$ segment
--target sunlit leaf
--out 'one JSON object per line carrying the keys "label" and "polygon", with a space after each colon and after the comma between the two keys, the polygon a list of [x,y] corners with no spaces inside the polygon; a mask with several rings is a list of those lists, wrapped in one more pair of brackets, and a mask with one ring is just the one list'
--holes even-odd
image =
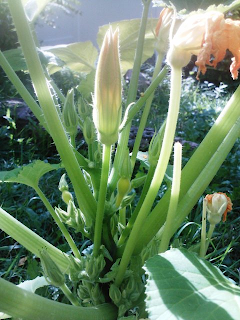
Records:
{"label": "sunlit leaf", "polygon": [[37,186],[40,179],[46,173],[60,168],[60,164],[51,164],[38,160],[36,160],[28,165],[17,168],[10,171],[4,171],[0,172],[0,182],[11,182],[20,183],[33,187]]}
{"label": "sunlit leaf", "polygon": [[[69,68],[73,71],[80,72],[89,73],[95,69],[96,60],[98,55],[97,49],[93,45],[91,41],[84,42],[74,43],[66,45],[60,45],[49,48],[44,51],[48,51],[52,53],[62,60],[68,68]],[[51,69],[51,64],[49,68],[50,73],[53,73]]]}
{"label": "sunlit leaf", "polygon": [[[122,73],[125,74],[127,70],[132,69],[134,60],[138,37],[140,24],[140,19],[135,19],[133,20],[125,20],[117,22],[111,23],[113,30],[119,27],[119,37],[120,53],[121,65]],[[149,58],[153,55],[154,51],[155,38],[153,30],[154,30],[158,19],[149,19],[147,25],[143,53],[142,62],[146,61]],[[99,28],[97,40],[100,48],[105,34],[110,25],[104,25]]]}
{"label": "sunlit leaf", "polygon": [[193,320],[235,320],[239,319],[240,311],[240,288],[232,283],[222,274],[220,270],[213,266],[211,263],[184,249],[172,249],[160,255],[154,256],[147,261],[145,267],[148,277],[146,292],[147,297],[146,302],[150,320],[158,320],[162,319],[175,320],[186,319]]}
{"label": "sunlit leaf", "polygon": [[82,79],[77,89],[85,99],[88,99],[90,97],[94,90],[94,89],[95,71],[95,70],[86,75],[85,79]]}

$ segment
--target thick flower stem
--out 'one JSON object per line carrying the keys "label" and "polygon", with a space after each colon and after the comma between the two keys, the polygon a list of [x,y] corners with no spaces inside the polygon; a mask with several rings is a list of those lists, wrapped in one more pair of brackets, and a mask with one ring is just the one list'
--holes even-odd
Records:
{"label": "thick flower stem", "polygon": [[46,207],[49,212],[61,231],[63,235],[67,241],[74,254],[76,258],[80,259],[81,257],[81,256],[76,245],[68,231],[65,226],[59,218],[55,211],[46,197],[39,187],[35,187],[35,190]]}
{"label": "thick flower stem", "polygon": [[165,252],[168,248],[171,237],[170,235],[174,224],[174,221],[177,209],[178,202],[180,189],[181,170],[181,166],[182,160],[181,162],[182,154],[182,147],[180,143],[176,143],[174,147],[174,159],[173,178],[170,201],[168,211],[166,222],[164,226],[163,232],[161,240],[159,249],[159,253],[161,253]]}
{"label": "thick flower stem", "polygon": [[163,140],[161,152],[155,172],[148,192],[140,210],[134,224],[125,248],[123,254],[115,281],[115,285],[119,286],[123,280],[125,272],[131,258],[135,246],[139,239],[139,235],[143,226],[145,220],[147,216],[151,209],[152,205],[159,190],[159,188],[163,180],[166,169],[168,164],[172,149],[176,127],[178,116],[180,100],[181,88],[181,69],[173,68],[171,76],[171,95],[170,97],[168,114],[166,123],[166,127]]}
{"label": "thick flower stem", "polygon": [[0,278],[0,310],[15,318],[26,320],[31,320],[35,319],[40,320],[64,320],[68,319],[75,320],[84,320],[88,319],[101,320],[113,320],[117,319],[117,311],[116,307],[110,304],[104,304],[92,307],[77,307],[53,301],[27,291],[5,280]]}
{"label": "thick flower stem", "polygon": [[111,157],[111,146],[109,145],[103,145],[103,153],[102,168],[100,185],[98,201],[97,205],[97,209],[95,225],[94,236],[94,244],[93,253],[95,257],[98,256],[100,247],[101,246],[102,230],[103,221],[104,215],[105,205],[107,190],[108,177],[110,165]]}
{"label": "thick flower stem", "polygon": [[93,219],[95,218],[96,202],[84,178],[72,147],[69,142],[52,95],[48,81],[45,76],[35,45],[27,19],[23,7],[22,2],[17,0],[8,1],[10,9],[22,49],[25,57],[29,72],[35,88],[49,131],[54,141],[73,186],[78,203],[81,210],[85,215],[89,216]]}
{"label": "thick flower stem", "polygon": [[[227,155],[226,150],[230,151],[237,138],[237,120],[240,116],[239,99],[240,101],[240,86],[238,88],[231,98],[211,129],[210,130],[198,148],[194,153],[182,171],[181,186],[180,191],[179,202],[183,199],[192,188],[193,183],[195,186],[195,181],[201,181],[201,184],[196,185],[196,194],[191,197],[185,205],[189,205],[189,209],[185,211],[185,216],[188,214],[192,207],[198,200],[220,167]],[[140,252],[161,228],[166,219],[167,211],[170,195],[170,191],[167,191],[163,198],[159,202],[147,218],[145,222],[144,229],[141,235],[141,238],[136,246],[135,253]],[[202,174],[205,172],[206,166],[209,167],[211,162],[212,167],[205,176]],[[225,138],[230,143],[229,145],[225,145]],[[216,159],[216,163],[212,163],[212,159]],[[198,179],[204,176],[203,181]],[[217,151],[218,148],[224,151]],[[229,137],[229,132],[231,133]]]}
{"label": "thick flower stem", "polygon": [[49,242],[42,238],[17,220],[4,210],[0,207],[0,228],[6,233],[18,242],[28,250],[37,256],[39,256],[39,252],[44,248],[46,248],[49,254],[63,272],[66,272],[68,269],[68,260],[62,251],[53,246]]}

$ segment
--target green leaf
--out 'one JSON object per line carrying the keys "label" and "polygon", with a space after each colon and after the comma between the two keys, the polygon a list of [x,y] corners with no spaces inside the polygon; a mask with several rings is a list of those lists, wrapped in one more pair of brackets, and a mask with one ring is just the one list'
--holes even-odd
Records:
{"label": "green leaf", "polygon": [[[66,45],[60,45],[52,47],[45,51],[48,51],[52,53],[62,60],[68,68],[69,68],[73,71],[80,72],[89,73],[95,69],[95,65],[97,58],[98,54],[97,50],[93,45],[91,41],[84,42],[74,43]],[[49,72],[53,74],[53,68],[57,66],[49,64]]]}
{"label": "green leaf", "polygon": [[147,261],[145,267],[148,277],[146,288],[146,293],[147,297],[146,302],[150,320],[164,319],[173,320],[178,320],[182,319],[187,320],[235,320],[239,319],[240,311],[240,288],[228,280],[221,272],[209,262],[200,258],[195,254],[191,253],[184,249],[172,249],[160,255],[154,256]]}
{"label": "green leaf", "polygon": [[7,50],[3,52],[4,55],[7,60],[15,72],[20,70],[25,71],[27,70],[27,66],[22,52],[21,48],[17,48],[15,49]]}
{"label": "green leaf", "polygon": [[[137,43],[140,24],[140,19],[136,19],[132,20],[127,20],[110,23],[114,30],[118,28],[119,30],[119,34],[120,56],[122,73],[125,74],[127,70],[132,69],[134,60]],[[144,47],[143,52],[142,63],[152,56],[154,52],[155,37],[153,31],[155,28],[158,19],[149,19],[147,25],[146,30]],[[97,41],[100,48],[105,34],[109,26],[109,25],[100,26]]]}
{"label": "green leaf", "polygon": [[82,97],[86,99],[91,98],[91,94],[94,90],[94,89],[95,71],[96,70],[92,71],[88,74],[87,74],[85,78],[81,80],[79,86],[77,88],[80,93],[81,93]]}
{"label": "green leaf", "polygon": [[51,164],[38,160],[36,160],[28,165],[17,168],[10,171],[4,171],[0,172],[0,182],[10,182],[21,183],[29,186],[35,188],[38,184],[40,179],[44,174],[53,170],[56,170],[60,168],[61,164]]}

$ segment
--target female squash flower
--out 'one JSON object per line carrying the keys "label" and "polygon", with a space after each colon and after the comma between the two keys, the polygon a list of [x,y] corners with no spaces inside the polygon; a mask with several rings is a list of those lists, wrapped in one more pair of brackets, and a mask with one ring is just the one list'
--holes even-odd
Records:
{"label": "female squash flower", "polygon": [[93,120],[98,132],[98,137],[101,142],[106,145],[113,145],[118,139],[118,134],[122,111],[121,106],[121,94],[122,90],[121,79],[121,72],[120,68],[118,30],[113,33],[111,26],[105,35],[101,49],[96,72],[93,108]]}
{"label": "female squash flower", "polygon": [[214,224],[214,225],[220,222],[222,217],[223,217],[223,222],[225,222],[226,221],[227,213],[228,212],[232,210],[232,204],[231,200],[225,193],[219,192],[217,193],[211,194],[206,195],[205,199],[207,200],[208,222],[209,220],[210,224]]}
{"label": "female squash flower", "polygon": [[238,70],[240,67],[240,21],[235,21],[231,19],[224,19],[223,13],[216,11],[210,11],[203,13],[190,16],[182,23],[173,38],[168,55],[168,60],[171,65],[181,68],[189,62],[192,54],[197,55],[197,59],[196,64],[199,68],[198,72],[198,76],[201,71],[204,75],[206,71],[206,65],[216,67],[218,62],[219,62],[224,58],[227,49],[233,54],[232,63],[230,67],[230,71],[233,79],[238,79]]}

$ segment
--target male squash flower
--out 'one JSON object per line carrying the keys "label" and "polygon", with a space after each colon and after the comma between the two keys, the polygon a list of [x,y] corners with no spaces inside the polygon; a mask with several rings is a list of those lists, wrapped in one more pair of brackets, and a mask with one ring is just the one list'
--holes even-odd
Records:
{"label": "male squash flower", "polygon": [[171,44],[168,54],[168,61],[170,65],[181,68],[189,62],[192,54],[197,55],[197,59],[196,64],[199,68],[198,72],[198,76],[201,71],[204,75],[206,71],[206,65],[216,67],[218,62],[219,62],[224,58],[227,48],[233,55],[232,62],[230,68],[233,80],[238,78],[238,70],[240,67],[240,20],[225,19],[223,13],[216,11],[211,11],[203,13],[189,16],[180,26],[173,38]]}
{"label": "male squash flower", "polygon": [[120,125],[122,109],[121,108],[121,94],[122,90],[119,51],[118,29],[113,33],[111,26],[105,35],[101,49],[95,77],[95,86],[93,102],[93,117],[94,123],[98,132],[98,137],[101,143],[108,145],[114,144],[118,139],[119,125]]}
{"label": "male squash flower", "polygon": [[227,213],[228,212],[232,210],[232,204],[231,200],[225,193],[219,192],[217,193],[205,195],[207,196],[205,198],[207,201],[208,221],[212,224],[216,224],[220,222],[222,217],[223,217],[223,222],[225,222],[226,221]]}
{"label": "male squash flower", "polygon": [[161,53],[165,54],[167,50],[169,43],[169,35],[170,27],[171,25],[174,12],[173,9],[169,8],[164,8],[161,12],[159,16],[157,24],[155,29],[155,33],[157,40],[156,44],[155,46],[157,51],[161,54]]}

